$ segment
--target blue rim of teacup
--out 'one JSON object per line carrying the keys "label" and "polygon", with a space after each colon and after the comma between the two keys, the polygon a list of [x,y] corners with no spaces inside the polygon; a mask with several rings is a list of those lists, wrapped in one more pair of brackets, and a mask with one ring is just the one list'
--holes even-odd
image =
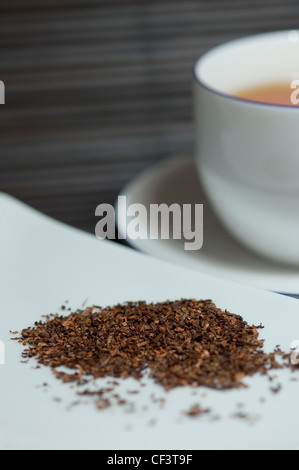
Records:
{"label": "blue rim of teacup", "polygon": [[299,300],[299,294],[286,293],[282,292],[278,292],[278,294],[294,298],[298,298]]}
{"label": "blue rim of teacup", "polygon": [[240,98],[230,94],[221,92],[211,87],[202,81],[195,72],[198,62],[208,55],[212,52],[224,45],[229,45],[244,39],[248,39],[260,36],[260,37],[277,33],[290,33],[293,31],[299,32],[299,30],[291,29],[293,30],[287,30],[275,31],[258,34],[253,35],[249,35],[224,42],[217,45],[202,54],[195,62],[192,69],[192,74],[193,78],[201,87],[210,92],[221,97],[234,101],[239,102],[248,103],[254,105],[268,107],[272,108],[297,109],[299,108],[299,106],[279,104],[271,103],[267,103],[251,100],[244,98]]}

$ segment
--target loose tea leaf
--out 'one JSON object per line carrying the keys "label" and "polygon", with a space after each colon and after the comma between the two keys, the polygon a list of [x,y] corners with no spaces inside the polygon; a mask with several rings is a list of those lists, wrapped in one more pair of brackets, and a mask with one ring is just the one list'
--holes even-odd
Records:
{"label": "loose tea leaf", "polygon": [[[258,332],[263,326],[250,325],[240,316],[220,309],[210,300],[183,299],[176,301],[169,301],[158,303],[132,302],[104,308],[91,307],[71,313],[67,316],[55,315],[46,316],[44,321],[35,322],[35,326],[23,330],[19,340],[26,348],[23,353],[24,358],[36,357],[38,363],[52,368],[57,378],[67,382],[76,382],[82,385],[90,376],[94,379],[108,377],[116,379],[132,377],[139,380],[147,373],[156,383],[169,390],[179,386],[204,386],[221,390],[245,386],[243,382],[244,378],[258,373],[267,374],[271,370],[283,367],[276,357],[283,355],[279,348],[270,353],[265,353]],[[106,408],[110,403],[100,394],[99,408]],[[60,365],[69,368],[69,373],[58,371]],[[286,362],[288,357],[284,355]]]}
{"label": "loose tea leaf", "polygon": [[191,417],[195,417],[203,414],[207,414],[210,413],[210,409],[204,409],[198,404],[196,404],[192,406],[191,407],[186,413],[187,416]]}

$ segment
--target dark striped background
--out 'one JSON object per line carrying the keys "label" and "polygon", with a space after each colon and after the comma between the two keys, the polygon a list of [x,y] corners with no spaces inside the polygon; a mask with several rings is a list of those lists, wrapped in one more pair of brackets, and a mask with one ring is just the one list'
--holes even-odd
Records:
{"label": "dark striped background", "polygon": [[103,202],[113,203],[123,185],[144,169],[161,160],[191,148],[193,142],[192,119],[191,74],[192,65],[201,53],[225,40],[253,33],[280,29],[299,28],[299,3],[293,0],[161,0],[157,1],[83,0],[0,0],[0,78],[6,85],[6,105],[0,108],[0,191],[5,191],[56,218],[89,231],[94,231],[95,221],[94,212],[97,205]]}

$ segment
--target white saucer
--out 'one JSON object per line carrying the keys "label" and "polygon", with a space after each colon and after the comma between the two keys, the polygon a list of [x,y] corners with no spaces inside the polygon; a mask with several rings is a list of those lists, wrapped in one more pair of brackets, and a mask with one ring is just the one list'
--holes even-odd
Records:
{"label": "white saucer", "polygon": [[[282,265],[263,259],[252,253],[235,241],[219,222],[207,201],[198,179],[197,172],[192,154],[190,153],[166,160],[140,175],[125,187],[120,195],[127,197],[127,205],[135,203],[143,204],[147,207],[154,203],[204,204],[204,242],[201,251],[184,251],[184,240],[154,240],[148,239],[126,240],[135,248],[158,258],[172,262],[176,264],[253,286],[299,297],[299,270],[293,267]],[[125,233],[125,221],[118,218],[118,227],[120,235]]]}

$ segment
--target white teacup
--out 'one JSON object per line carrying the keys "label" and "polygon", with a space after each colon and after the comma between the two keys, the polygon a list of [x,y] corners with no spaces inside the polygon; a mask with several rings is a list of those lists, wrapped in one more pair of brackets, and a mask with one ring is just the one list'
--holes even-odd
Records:
{"label": "white teacup", "polygon": [[205,54],[196,62],[194,69],[195,127],[195,154],[200,177],[208,197],[223,224],[239,241],[259,254],[284,263],[299,264],[299,106],[269,104],[258,103],[234,97],[234,93],[239,90],[260,85],[281,82],[290,83],[290,94],[294,94],[291,83],[299,79],[299,31],[283,31],[256,35],[231,41],[216,47]]}

